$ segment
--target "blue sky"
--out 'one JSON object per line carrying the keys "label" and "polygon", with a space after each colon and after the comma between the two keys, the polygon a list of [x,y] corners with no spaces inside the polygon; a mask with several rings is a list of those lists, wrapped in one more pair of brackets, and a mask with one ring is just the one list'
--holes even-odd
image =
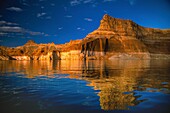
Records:
{"label": "blue sky", "polygon": [[56,44],[61,44],[71,41],[69,40],[81,39],[85,37],[89,33],[96,29],[97,29],[104,14],[108,14],[113,17],[132,20],[138,24],[145,27],[158,28],[165,29],[170,28],[170,0],[2,0],[0,4],[0,45],[13,47],[18,46],[25,44],[29,40],[33,40],[38,43],[49,43],[53,42]]}

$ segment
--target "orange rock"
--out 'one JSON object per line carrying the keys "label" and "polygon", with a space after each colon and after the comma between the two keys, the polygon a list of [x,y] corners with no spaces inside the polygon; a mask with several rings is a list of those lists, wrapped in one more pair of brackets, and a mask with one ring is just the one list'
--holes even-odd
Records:
{"label": "orange rock", "polygon": [[139,59],[162,58],[170,58],[170,29],[162,30],[161,29],[147,28],[141,26],[130,20],[127,20],[115,18],[105,14],[100,22],[99,28],[88,34],[84,39],[80,40],[72,40],[68,43],[57,45],[53,43],[45,44],[36,44],[33,40],[29,40],[24,46],[20,46],[15,48],[7,48],[1,47],[0,50],[1,50],[0,55],[0,59],[10,59],[14,56],[23,56],[23,58],[30,57],[26,59],[38,60],[68,59],[72,60],[83,59],[113,59],[117,58],[126,59]]}

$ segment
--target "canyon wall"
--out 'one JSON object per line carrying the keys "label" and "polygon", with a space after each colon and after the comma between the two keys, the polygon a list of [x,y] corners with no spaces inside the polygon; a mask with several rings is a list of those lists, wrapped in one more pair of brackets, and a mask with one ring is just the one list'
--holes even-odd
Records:
{"label": "canyon wall", "polygon": [[28,41],[25,45],[14,48],[0,47],[0,60],[9,60],[13,59],[20,60],[52,60],[56,59],[69,60],[96,59],[117,59],[115,58],[124,59],[138,59],[163,58],[170,59],[170,29],[163,30],[159,29],[151,28],[146,28],[141,26],[130,20],[125,20],[112,17],[106,14],[103,17],[98,28],[92,32],[87,35],[84,39],[71,41],[65,44],[55,45],[54,43],[44,44],[37,44],[33,41]]}
{"label": "canyon wall", "polygon": [[[76,55],[76,56],[80,55],[78,59],[113,59],[117,58],[126,59],[140,59],[161,58],[170,58],[170,45],[170,33],[170,29],[166,30],[157,29],[151,28],[146,28],[139,25],[130,20],[126,20],[115,18],[112,17],[106,14],[107,15],[104,15],[100,23],[100,24],[99,28],[91,33],[89,33],[83,40],[78,43],[72,43],[69,47],[69,49],[63,49],[62,53],[64,53],[70,51],[70,52],[75,50],[80,51],[82,52],[77,54]],[[67,59],[66,56],[65,59]]]}

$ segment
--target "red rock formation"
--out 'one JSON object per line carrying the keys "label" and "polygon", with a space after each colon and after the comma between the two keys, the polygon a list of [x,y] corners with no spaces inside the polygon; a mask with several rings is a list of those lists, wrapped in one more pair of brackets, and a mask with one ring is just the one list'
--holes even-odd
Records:
{"label": "red rock formation", "polygon": [[36,41],[30,40],[23,46],[29,46],[38,45],[34,42]]}
{"label": "red rock formation", "polygon": [[[113,59],[117,58],[126,59],[139,59],[162,58],[170,58],[170,29],[165,30],[150,28],[146,28],[139,25],[130,20],[126,20],[115,18],[112,17],[106,14],[107,15],[104,15],[100,23],[100,25],[98,29],[88,34],[84,39],[80,40],[70,41],[69,43],[58,45],[53,44],[55,43],[49,44],[37,44],[33,41],[32,40],[27,42],[24,46],[22,46],[15,48],[6,48],[5,53],[3,48],[0,57],[1,55],[0,59],[9,59],[9,57],[6,58],[5,56],[12,56],[10,57],[17,56],[16,58],[22,59],[24,58],[28,59],[26,56],[30,57],[30,59],[38,60],[45,59]],[[23,58],[19,58],[19,56],[22,56]]]}
{"label": "red rock formation", "polygon": [[3,47],[1,45],[0,50],[0,60],[9,60],[13,59],[18,60],[49,60],[60,59],[59,56],[59,50],[57,46],[53,43],[45,44],[36,44],[34,41],[30,40],[25,44],[26,45],[15,47],[17,48],[13,48]]}
{"label": "red rock formation", "polygon": [[169,56],[170,50],[170,39],[170,30],[163,30],[150,28],[146,28],[139,25],[130,20],[126,20],[114,18],[106,14],[107,15],[104,15],[102,20],[101,20],[99,28],[91,33],[90,33],[78,44],[70,46],[70,51],[73,50],[80,50],[84,57],[85,58],[95,59],[106,58],[112,59],[113,58],[134,59],[149,59],[149,58],[157,55],[162,57],[163,56],[167,58],[170,58],[170,54]]}

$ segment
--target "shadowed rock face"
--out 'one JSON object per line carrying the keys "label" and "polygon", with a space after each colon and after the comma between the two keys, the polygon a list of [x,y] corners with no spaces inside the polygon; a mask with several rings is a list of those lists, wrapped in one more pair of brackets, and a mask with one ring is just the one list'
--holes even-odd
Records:
{"label": "shadowed rock face", "polygon": [[[139,59],[162,58],[170,58],[170,29],[165,30],[149,28],[146,28],[139,25],[130,20],[125,20],[112,17],[106,14],[100,22],[99,28],[88,34],[84,39],[80,40],[71,41],[68,43],[62,45],[48,44],[36,44],[33,40],[29,41],[23,46],[15,48],[10,48],[4,49],[1,46],[1,55],[0,59],[10,59],[15,56],[15,59],[32,59],[36,60],[47,59],[113,59],[117,58],[126,59]],[[23,58],[18,57],[23,55]]]}

